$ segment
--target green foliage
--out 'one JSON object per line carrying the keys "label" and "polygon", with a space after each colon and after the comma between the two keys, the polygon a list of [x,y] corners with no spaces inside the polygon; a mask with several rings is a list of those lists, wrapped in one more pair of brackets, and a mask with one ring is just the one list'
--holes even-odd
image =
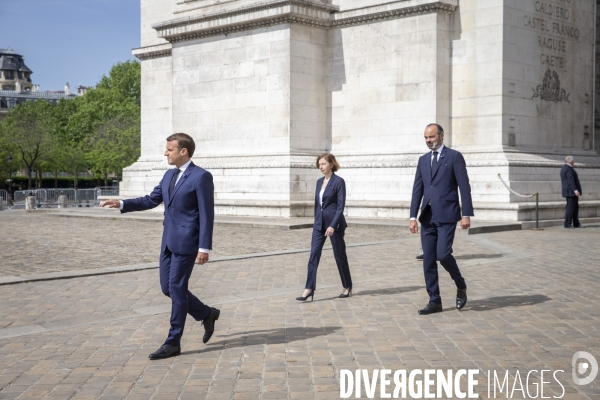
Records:
{"label": "green foliage", "polygon": [[114,174],[120,176],[123,168],[133,163],[140,156],[140,106],[141,92],[140,87],[141,77],[140,64],[135,61],[128,61],[113,66],[108,76],[104,76],[95,89],[90,89],[82,96],[74,99],[62,100],[55,106],[43,101],[27,102],[16,107],[0,125],[0,158],[0,176],[6,168],[5,153],[13,155],[13,171],[24,165],[31,176],[31,171],[36,170],[50,172],[57,176],[59,172],[67,172],[74,175],[74,186],[77,187],[77,176],[79,172],[91,170],[98,177],[107,181],[109,175]]}
{"label": "green foliage", "polygon": [[139,62],[135,61],[128,61],[124,63],[117,63],[112,67],[108,77],[104,75],[97,86],[98,89],[106,89],[117,92],[124,97],[132,99],[139,107],[141,103],[141,67]]}

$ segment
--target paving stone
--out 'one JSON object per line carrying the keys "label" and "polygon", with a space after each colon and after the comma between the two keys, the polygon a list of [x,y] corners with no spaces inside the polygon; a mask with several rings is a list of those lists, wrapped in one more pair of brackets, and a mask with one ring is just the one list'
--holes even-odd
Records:
{"label": "paving stone", "polygon": [[[455,289],[449,276],[440,267],[440,283],[445,312],[421,317],[416,311],[427,303],[421,266],[414,258],[420,239],[390,230],[370,231],[360,227],[349,227],[347,237],[356,243],[392,239],[397,241],[347,248],[355,288],[351,298],[337,299],[341,286],[331,250],[324,251],[319,271],[315,301],[303,303],[296,301],[306,278],[307,253],[285,254],[249,259],[224,261],[194,268],[189,290],[223,310],[210,343],[202,344],[203,326],[189,318],[182,342],[183,356],[151,362],[147,356],[163,342],[169,326],[169,301],[159,290],[157,271],[153,270],[0,286],[0,398],[188,399],[324,399],[339,398],[340,369],[480,369],[478,392],[486,399],[488,371],[527,373],[530,369],[561,369],[566,399],[598,399],[600,377],[588,386],[575,386],[570,378],[571,358],[579,349],[600,357],[600,281],[595,262],[600,256],[600,226],[581,230],[553,229],[456,236],[455,252],[469,288],[469,301],[463,312],[452,309]],[[219,233],[223,251],[248,252],[255,241],[272,250],[309,246],[298,232],[266,230],[274,239],[258,228],[244,229],[229,248],[225,232]],[[114,220],[94,221],[64,218],[68,224],[86,222],[91,260],[101,260],[102,249],[94,249],[93,238],[115,232]],[[141,235],[129,249],[139,255],[159,246],[149,240],[145,244],[140,226],[131,221],[118,221],[133,228],[122,232]],[[80,256],[71,246],[52,239],[47,264],[54,254]],[[118,253],[105,256],[102,266],[126,265],[130,259]],[[0,212],[0,224],[11,220],[13,230],[19,217],[30,223],[28,214],[7,216]],[[11,253],[15,263],[26,264],[34,258],[20,251]],[[546,395],[560,395],[561,387],[552,383]],[[0,253],[15,244],[0,238]],[[38,251],[44,235],[29,244]],[[89,268],[82,257],[75,268]],[[128,248],[127,238],[122,236],[116,241]],[[63,219],[48,217],[48,221],[61,224]],[[138,222],[148,228],[153,222]]]}

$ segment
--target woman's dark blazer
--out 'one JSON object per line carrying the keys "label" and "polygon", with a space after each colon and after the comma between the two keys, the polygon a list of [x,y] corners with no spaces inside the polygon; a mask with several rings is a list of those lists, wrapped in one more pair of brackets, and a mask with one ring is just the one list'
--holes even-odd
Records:
{"label": "woman's dark blazer", "polygon": [[346,221],[343,214],[345,206],[346,189],[344,180],[333,173],[323,194],[323,205],[321,206],[319,199],[320,191],[324,180],[324,176],[318,180],[316,186],[314,213],[315,220],[314,225],[314,229],[321,231],[325,231],[328,227],[332,227],[336,230],[344,230],[347,226]]}

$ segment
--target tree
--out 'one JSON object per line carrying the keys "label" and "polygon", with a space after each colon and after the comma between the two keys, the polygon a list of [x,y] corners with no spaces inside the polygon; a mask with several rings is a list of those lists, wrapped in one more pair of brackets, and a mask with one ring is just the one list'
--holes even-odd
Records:
{"label": "tree", "polygon": [[96,89],[105,89],[117,92],[123,96],[123,97],[131,99],[139,106],[141,105],[141,67],[139,62],[135,61],[127,61],[125,62],[116,64],[112,67],[108,77],[104,75],[98,84]]}
{"label": "tree", "polygon": [[43,101],[35,101],[21,104],[14,109],[6,118],[3,124],[4,141],[17,153],[27,169],[28,183],[28,189],[32,189],[32,172],[37,162],[49,151],[54,125],[53,105]]}

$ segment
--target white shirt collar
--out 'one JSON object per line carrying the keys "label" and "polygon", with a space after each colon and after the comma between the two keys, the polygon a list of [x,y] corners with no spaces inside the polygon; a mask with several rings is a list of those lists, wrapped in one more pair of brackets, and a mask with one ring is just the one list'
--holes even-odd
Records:
{"label": "white shirt collar", "polygon": [[[443,143],[437,150],[434,151],[437,151],[438,153],[438,158],[440,154],[441,156],[441,153],[444,147]],[[432,150],[431,151],[432,156],[433,158],[433,154],[434,150]]]}
{"label": "white shirt collar", "polygon": [[180,167],[179,170],[182,172],[180,173],[184,173],[187,168],[188,168],[192,161],[191,158],[190,160]]}

